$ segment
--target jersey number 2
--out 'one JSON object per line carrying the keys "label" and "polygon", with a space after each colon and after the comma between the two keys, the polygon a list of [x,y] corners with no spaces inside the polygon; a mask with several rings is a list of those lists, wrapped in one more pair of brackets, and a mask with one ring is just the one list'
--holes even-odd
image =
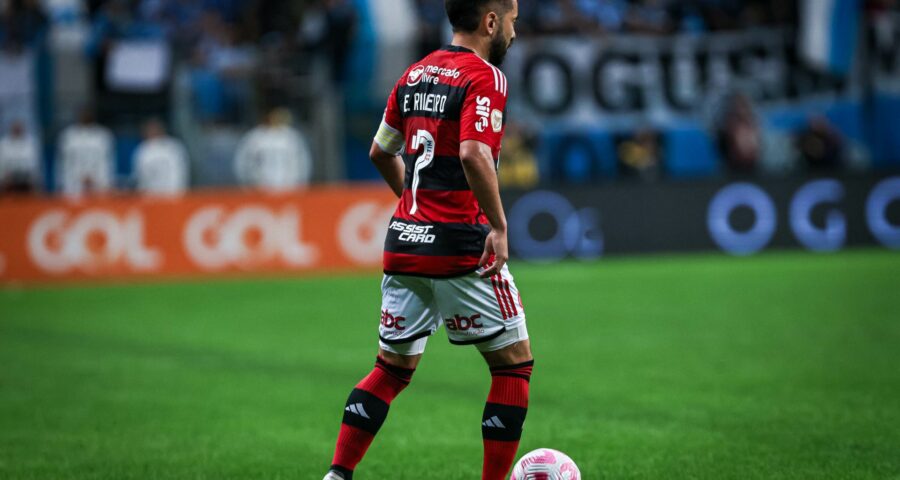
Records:
{"label": "jersey number 2", "polygon": [[431,133],[426,130],[419,129],[412,138],[411,143],[411,150],[416,151],[422,146],[421,155],[417,158],[414,166],[412,183],[411,187],[412,193],[412,205],[409,213],[412,215],[416,213],[417,209],[417,202],[416,197],[420,179],[420,171],[432,164],[434,159],[435,145],[435,141]]}

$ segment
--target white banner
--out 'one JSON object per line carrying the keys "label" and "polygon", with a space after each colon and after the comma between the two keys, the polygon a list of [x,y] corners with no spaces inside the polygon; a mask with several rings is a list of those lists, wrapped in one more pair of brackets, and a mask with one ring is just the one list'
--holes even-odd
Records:
{"label": "white banner", "polygon": [[667,124],[675,121],[708,120],[710,113],[725,96],[738,92],[746,95],[759,107],[788,107],[803,102],[821,100],[860,100],[862,91],[862,72],[857,69],[842,79],[805,68],[799,60],[794,33],[779,28],[752,32],[658,37],[621,35],[589,41],[569,36],[517,41],[504,68],[512,83],[512,113],[520,118],[543,123],[557,121],[565,124],[633,127],[637,123]]}

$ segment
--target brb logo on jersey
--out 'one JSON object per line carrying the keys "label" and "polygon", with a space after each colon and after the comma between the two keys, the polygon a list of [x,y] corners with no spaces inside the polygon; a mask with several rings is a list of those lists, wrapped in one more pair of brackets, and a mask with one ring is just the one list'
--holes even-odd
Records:
{"label": "brb logo on jersey", "polygon": [[469,317],[463,316],[457,314],[452,318],[443,319],[448,330],[459,332],[467,332],[472,329],[482,329],[476,332],[468,332],[471,334],[478,334],[483,333],[483,324],[477,321],[482,315],[477,313]]}
{"label": "brb logo on jersey", "polygon": [[476,130],[480,133],[483,133],[487,128],[490,121],[489,119],[491,115],[491,101],[489,97],[478,96],[476,99],[476,113],[477,117],[475,125]]}
{"label": "brb logo on jersey", "polygon": [[406,318],[402,316],[395,316],[390,313],[386,310],[382,310],[381,319],[381,325],[386,329],[395,329],[398,331],[402,331],[407,328],[400,323],[405,322]]}
{"label": "brb logo on jersey", "polygon": [[490,116],[491,124],[492,128],[495,133],[499,133],[502,129],[503,125],[503,114],[499,109],[494,109],[491,113],[491,118]]}

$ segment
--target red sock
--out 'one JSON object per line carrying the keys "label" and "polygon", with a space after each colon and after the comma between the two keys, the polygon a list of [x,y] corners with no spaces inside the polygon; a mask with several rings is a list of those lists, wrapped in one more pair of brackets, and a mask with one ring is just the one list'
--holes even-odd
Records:
{"label": "red sock", "polygon": [[388,364],[384,359],[379,356],[374,369],[354,388],[347,401],[331,469],[343,474],[346,480],[352,479],[352,473],[365,454],[375,436],[386,418],[390,403],[410,382],[415,369],[407,369]]}
{"label": "red sock", "polygon": [[482,428],[484,448],[484,456],[482,480],[506,480],[509,471],[513,465],[528,407],[529,385],[532,370],[533,360],[521,364],[491,368],[492,382],[483,417]]}

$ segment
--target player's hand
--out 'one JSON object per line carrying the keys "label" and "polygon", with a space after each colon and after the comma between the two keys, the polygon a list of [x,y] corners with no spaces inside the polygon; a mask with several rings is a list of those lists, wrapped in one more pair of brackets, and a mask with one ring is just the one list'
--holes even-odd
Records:
{"label": "player's hand", "polygon": [[492,230],[488,235],[486,239],[484,252],[479,262],[479,267],[485,268],[480,274],[480,278],[487,278],[500,273],[503,267],[507,263],[509,256],[507,235],[505,231]]}

